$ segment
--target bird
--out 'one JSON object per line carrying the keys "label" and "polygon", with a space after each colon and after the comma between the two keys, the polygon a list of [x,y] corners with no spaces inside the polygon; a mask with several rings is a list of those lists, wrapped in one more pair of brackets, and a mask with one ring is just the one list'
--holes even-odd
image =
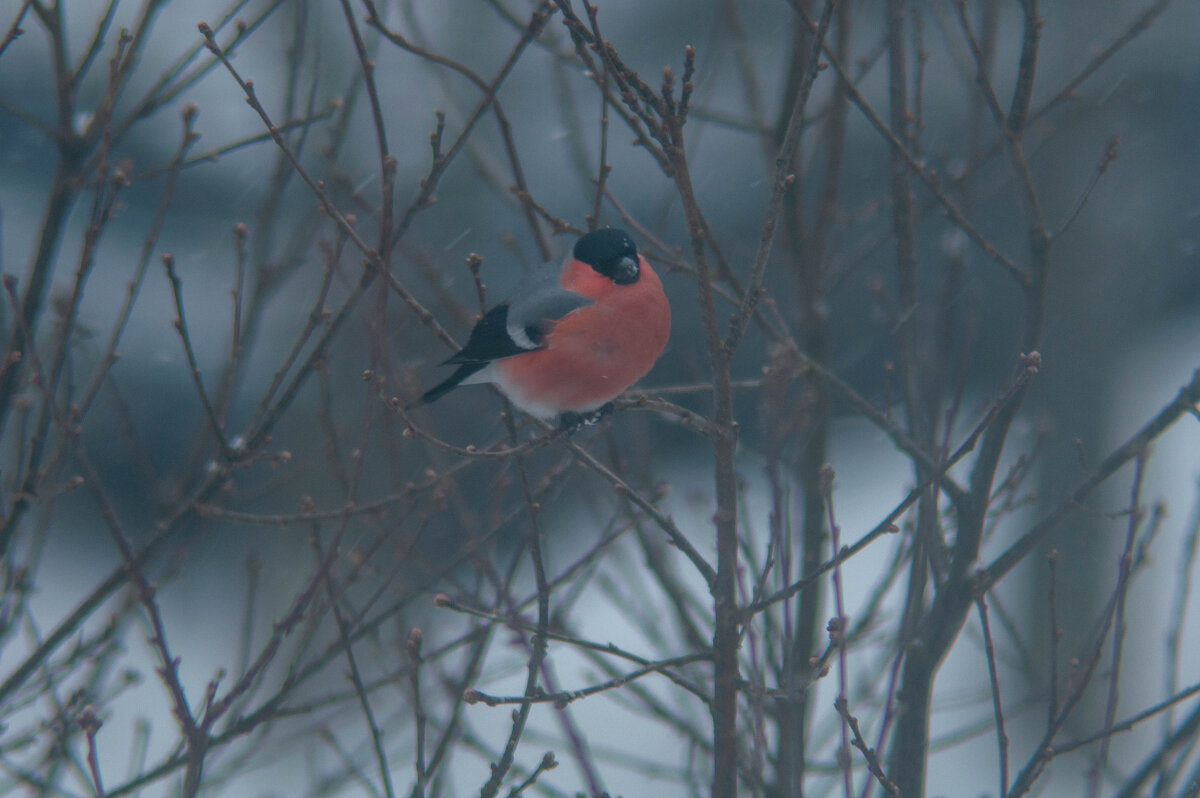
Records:
{"label": "bird", "polygon": [[648,373],[666,347],[670,335],[671,310],[660,279],[624,230],[602,227],[579,237],[568,259],[549,262],[529,272],[510,298],[487,311],[474,326],[464,347],[439,365],[458,366],[452,375],[423,394],[415,404],[429,404],[463,384],[493,383],[517,408],[546,422],[559,417],[568,432],[596,422],[612,409],[612,400]]}

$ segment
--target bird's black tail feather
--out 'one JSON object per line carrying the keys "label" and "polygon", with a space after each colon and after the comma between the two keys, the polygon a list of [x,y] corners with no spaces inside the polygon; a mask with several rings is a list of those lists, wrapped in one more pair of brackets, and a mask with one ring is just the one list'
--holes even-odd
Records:
{"label": "bird's black tail feather", "polygon": [[413,404],[416,405],[432,403],[459,385],[467,378],[486,367],[487,363],[472,362],[461,364],[451,376],[426,392]]}

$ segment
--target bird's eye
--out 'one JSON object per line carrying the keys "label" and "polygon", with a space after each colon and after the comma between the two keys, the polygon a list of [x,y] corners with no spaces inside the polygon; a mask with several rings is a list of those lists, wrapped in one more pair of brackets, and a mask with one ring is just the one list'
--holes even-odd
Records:
{"label": "bird's eye", "polygon": [[524,331],[529,340],[535,344],[540,344],[543,336],[543,331],[539,325],[528,325],[524,327]]}

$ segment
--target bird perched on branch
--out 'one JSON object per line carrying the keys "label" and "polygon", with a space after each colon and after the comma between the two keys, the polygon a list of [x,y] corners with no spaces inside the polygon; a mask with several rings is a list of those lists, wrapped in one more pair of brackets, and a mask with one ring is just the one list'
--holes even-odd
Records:
{"label": "bird perched on branch", "polygon": [[544,420],[561,414],[568,431],[595,422],[611,409],[611,400],[647,373],[665,348],[670,332],[670,307],[658,277],[624,231],[607,227],[582,236],[565,262],[549,262],[528,275],[509,300],[491,309],[475,325],[464,348],[441,364],[459,367],[449,378],[423,394],[418,403],[433,402],[461,384],[493,382],[519,409]]}

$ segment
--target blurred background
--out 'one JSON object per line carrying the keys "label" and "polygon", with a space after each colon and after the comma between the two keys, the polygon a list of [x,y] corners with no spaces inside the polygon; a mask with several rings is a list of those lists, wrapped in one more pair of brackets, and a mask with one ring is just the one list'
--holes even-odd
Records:
{"label": "blurred background", "polygon": [[[531,628],[504,628],[495,618],[535,617],[523,483],[538,503],[562,633],[664,659],[711,643],[711,595],[649,517],[557,442],[517,459],[464,454],[510,441],[497,394],[474,386],[404,416],[396,411],[445,376],[437,365],[531,265],[562,256],[589,225],[625,226],[659,272],[672,302],[673,334],[666,354],[637,390],[708,416],[712,381],[688,235],[677,188],[602,91],[615,78],[584,62],[555,8],[518,0],[32,3],[0,0],[0,33],[23,28],[0,49],[0,271],[14,285],[0,312],[9,357],[0,384],[5,587],[0,645],[0,791],[16,794],[99,795],[90,749],[108,794],[172,795],[187,787],[177,708],[163,684],[154,603],[196,718],[210,684],[239,688],[213,727],[203,795],[416,794],[414,696],[426,691],[431,794],[462,795],[485,783],[511,729],[509,708],[461,704],[464,688],[513,697],[524,692]],[[1029,307],[1024,289],[913,179],[916,305],[899,302],[889,144],[860,109],[843,101],[827,54],[817,75],[766,280],[763,313],[733,357],[745,603],[792,583],[805,569],[800,529],[816,515],[819,562],[830,556],[829,529],[809,478],[826,462],[835,468],[833,503],[844,544],[871,531],[914,486],[914,464],[863,414],[788,361],[780,330],[889,420],[907,427],[900,330],[911,317],[927,332],[921,374],[938,384],[930,445],[953,452],[1016,374]],[[1200,3],[1047,2],[1023,152],[1052,241],[1038,372],[1010,434],[981,565],[1001,553],[1176,394],[1200,363],[1200,53]],[[682,76],[685,45],[697,52],[685,148],[726,296],[739,296],[758,248],[784,127],[823,3],[600,0],[597,22],[624,62],[657,89],[666,65]],[[998,657],[1015,772],[1042,739],[1053,627],[1061,627],[1059,678],[1090,649],[1117,580],[1134,477],[1127,468],[995,590]],[[535,705],[508,787],[517,787],[550,749],[564,765],[539,776],[529,794],[691,795],[706,792],[711,747],[706,704],[659,674],[558,710]],[[953,2],[904,3],[910,150],[993,248],[1020,265],[1030,261],[1029,209],[978,87],[976,61]],[[1126,615],[1118,719],[1197,682],[1196,613],[1187,592],[1195,543],[1200,434],[1187,418],[1148,458],[1137,503],[1148,509]],[[745,788],[751,795],[827,794],[841,789],[833,677],[814,683],[801,716],[807,768],[801,792],[787,784],[787,712],[773,708],[808,634],[819,655],[834,597],[827,584],[771,608],[743,645],[746,713]],[[627,410],[575,440],[677,524],[705,556],[712,554],[712,444],[673,414]],[[882,751],[887,689],[915,520],[906,518],[843,571],[856,711]],[[998,764],[984,646],[971,620],[947,661],[935,693],[928,795],[996,794]],[[890,106],[886,4],[842,0],[828,39],[867,104],[886,120]],[[1122,736],[1098,768],[1094,745],[1042,776],[1043,794],[1116,794],[1174,731],[1167,715]],[[1018,75],[1024,33],[1021,3],[978,2],[965,11],[1005,111]],[[547,692],[601,682],[626,671],[584,647],[554,644],[541,678]],[[1086,695],[1061,734],[1076,740],[1106,726],[1107,683]],[[387,241],[382,278],[318,199],[314,184],[370,247]],[[157,594],[147,603],[115,538],[129,545]],[[288,148],[278,148],[232,72],[247,81]],[[1057,624],[1047,611],[1047,551],[1057,551]],[[407,640],[414,625],[424,633],[424,688]],[[1186,795],[1195,760],[1181,753],[1172,794]],[[199,21],[210,23],[229,68],[204,47]],[[431,606],[440,591],[490,618]],[[705,685],[712,668],[688,662],[678,678]],[[87,705],[104,721],[91,740],[77,718]],[[396,169],[390,193],[380,154],[380,130]],[[518,415],[514,441],[540,434]],[[855,769],[856,791],[871,792],[865,769]],[[796,627],[803,605],[816,627]],[[722,326],[736,306],[720,299]]]}

